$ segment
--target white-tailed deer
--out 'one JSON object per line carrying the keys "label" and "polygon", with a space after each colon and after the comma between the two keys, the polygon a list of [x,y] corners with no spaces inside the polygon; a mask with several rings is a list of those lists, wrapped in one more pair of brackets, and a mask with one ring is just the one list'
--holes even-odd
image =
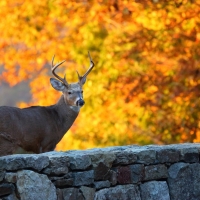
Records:
{"label": "white-tailed deer", "polygon": [[53,66],[54,56],[52,60],[52,73],[58,79],[52,78],[50,80],[51,84],[54,89],[63,93],[58,102],[54,105],[43,107],[45,106],[34,106],[22,109],[14,107],[2,106],[0,108],[0,156],[12,154],[18,152],[19,149],[23,149],[24,151],[38,153],[46,152],[54,150],[57,144],[62,138],[72,125],[79,113],[80,108],[84,105],[83,94],[82,88],[86,80],[87,76],[93,68],[94,64],[88,51],[88,55],[90,60],[90,66],[86,73],[81,77],[77,71],[79,81],[77,83],[73,83],[69,84],[66,80],[65,75],[63,79],[54,72],[64,61],[63,61]]}

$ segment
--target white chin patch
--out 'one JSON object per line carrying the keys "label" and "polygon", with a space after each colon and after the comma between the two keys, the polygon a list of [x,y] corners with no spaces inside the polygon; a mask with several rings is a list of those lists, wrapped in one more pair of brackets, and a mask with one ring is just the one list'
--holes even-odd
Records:
{"label": "white chin patch", "polygon": [[70,106],[71,109],[76,112],[79,112],[81,107],[77,106]]}

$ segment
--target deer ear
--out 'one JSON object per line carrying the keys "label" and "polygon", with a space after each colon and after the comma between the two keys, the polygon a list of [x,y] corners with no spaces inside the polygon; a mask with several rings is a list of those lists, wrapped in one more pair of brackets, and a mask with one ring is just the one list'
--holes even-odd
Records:
{"label": "deer ear", "polygon": [[62,82],[54,78],[50,78],[50,80],[52,87],[56,90],[60,91],[64,91],[64,90],[66,87]]}

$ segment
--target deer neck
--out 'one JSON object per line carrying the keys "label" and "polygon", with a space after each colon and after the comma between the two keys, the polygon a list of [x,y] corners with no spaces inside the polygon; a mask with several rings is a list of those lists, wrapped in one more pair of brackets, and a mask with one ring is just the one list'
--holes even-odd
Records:
{"label": "deer neck", "polygon": [[66,113],[66,112],[72,115],[78,115],[78,114],[80,110],[81,109],[77,106],[72,106],[66,103],[64,99],[64,96],[62,95],[56,105],[56,107],[59,111],[59,113],[64,113],[62,112]]}
{"label": "deer neck", "polygon": [[55,109],[57,114],[57,119],[56,119],[58,127],[59,131],[60,130],[58,134],[60,135],[59,138],[60,140],[66,132],[67,132],[74,122],[77,117],[79,113],[79,110],[74,108],[71,108],[71,106],[65,103],[64,96],[62,95],[57,103],[53,107],[54,111]]}

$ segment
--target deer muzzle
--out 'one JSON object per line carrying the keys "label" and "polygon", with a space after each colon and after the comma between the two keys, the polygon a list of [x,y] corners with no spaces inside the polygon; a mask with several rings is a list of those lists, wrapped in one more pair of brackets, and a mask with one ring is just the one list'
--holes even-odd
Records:
{"label": "deer muzzle", "polygon": [[79,99],[76,103],[76,105],[82,107],[85,103],[83,99]]}

